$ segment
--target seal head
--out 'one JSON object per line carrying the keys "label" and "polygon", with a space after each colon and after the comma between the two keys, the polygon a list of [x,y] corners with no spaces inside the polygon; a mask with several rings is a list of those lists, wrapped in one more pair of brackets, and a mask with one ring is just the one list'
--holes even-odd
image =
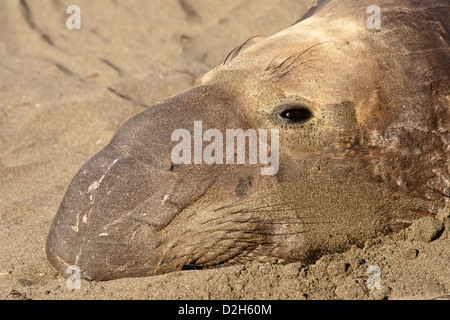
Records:
{"label": "seal head", "polygon": [[[210,268],[254,260],[280,262],[302,261],[311,262],[326,253],[343,251],[353,244],[363,244],[367,239],[405,228],[416,218],[433,214],[448,205],[450,194],[450,93],[449,4],[447,0],[419,1],[379,0],[382,11],[382,27],[380,31],[367,29],[367,9],[372,2],[343,0],[324,2],[298,23],[279,33],[234,52],[226,62],[203,77],[197,86],[187,92],[159,103],[126,122],[117,132],[110,143],[82,167],[68,188],[48,236],[47,255],[53,266],[63,274],[69,265],[79,266],[85,279],[100,280],[155,275],[179,270]],[[209,142],[230,130],[279,132],[279,136],[269,136],[272,144],[279,142],[276,152],[278,163],[274,174],[261,175],[262,164],[200,163],[175,163],[172,156],[178,142],[173,140],[173,133],[180,129],[193,133],[195,150],[195,130],[200,121],[204,140]],[[226,159],[233,161],[238,151],[233,148]],[[217,155],[221,145],[220,141],[213,148]]]}

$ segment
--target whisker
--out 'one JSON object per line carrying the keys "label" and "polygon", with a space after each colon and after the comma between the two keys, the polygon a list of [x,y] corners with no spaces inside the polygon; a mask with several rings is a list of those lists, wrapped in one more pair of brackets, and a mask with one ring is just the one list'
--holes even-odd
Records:
{"label": "whisker", "polygon": [[267,71],[265,72],[269,71],[269,68],[270,70],[272,66],[275,61],[280,55],[284,54],[284,50],[283,52],[281,52],[277,55],[276,56],[276,57],[272,59],[272,60],[268,66],[265,71]]}
{"label": "whisker", "polygon": [[255,39],[262,36],[259,35],[257,36],[252,37],[243,43],[242,45],[238,46],[231,51],[228,55],[224,61],[223,65],[225,65],[235,59],[239,54],[243,48],[245,46],[250,42]]}
{"label": "whisker", "polygon": [[[270,253],[262,250],[261,248],[258,248],[254,250],[253,249],[252,253],[255,253],[261,256],[264,256],[273,258],[283,260],[285,260],[285,258]],[[255,258],[254,257],[254,261],[260,261]]]}
{"label": "whisker", "polygon": [[287,69],[293,64],[297,61],[305,54],[314,48],[318,46],[329,42],[334,42],[332,41],[328,41],[326,42],[322,42],[312,46],[307,49],[298,55],[296,59],[295,59],[287,66],[285,70]]}
{"label": "whisker", "polygon": [[[291,202],[285,202],[287,203],[283,203],[267,205],[259,207],[252,208],[246,209],[242,209],[238,211],[251,212],[257,211],[262,209],[278,207],[283,206],[288,206],[294,203]],[[288,208],[289,210],[293,210],[294,209]]]}
{"label": "whisker", "polygon": [[251,210],[257,210],[261,209],[277,207],[282,206],[287,206],[293,203],[291,202],[286,202],[284,203],[275,204],[271,205],[267,205],[263,206],[250,209]]}
{"label": "whisker", "polygon": [[246,209],[240,210],[240,213],[257,213],[274,212],[287,212],[292,211],[295,209],[287,208],[285,209],[272,209],[266,210],[254,209],[244,210]]}
{"label": "whisker", "polygon": [[277,67],[273,70],[271,75],[273,75],[288,61],[296,55],[294,54],[293,54],[286,59]]}
{"label": "whisker", "polygon": [[[268,220],[256,220],[251,219],[247,220],[232,220],[229,222],[238,223],[261,224],[276,225],[297,225],[295,224],[301,225],[324,224],[332,224],[335,222],[328,222],[330,221],[325,222],[317,221],[319,222],[303,221],[305,220],[297,221],[297,220],[292,222],[290,221],[284,221]],[[298,219],[302,219],[304,218],[300,218]]]}
{"label": "whisker", "polygon": [[226,241],[241,242],[252,244],[257,244],[260,242],[256,239],[246,238],[230,238],[225,237],[221,238],[217,238],[217,240],[224,241]]}
{"label": "whisker", "polygon": [[311,230],[300,231],[296,232],[280,233],[263,232],[254,230],[247,230],[231,229],[227,229],[223,231],[232,232],[239,232],[243,234],[250,234],[268,236],[279,236],[294,235],[307,233],[313,231]]}
{"label": "whisker", "polygon": [[122,124],[126,122],[126,119],[125,118],[121,120],[117,125],[114,131],[113,136],[115,135]]}
{"label": "whisker", "polygon": [[209,247],[205,246],[207,247],[198,247],[198,248],[210,250],[213,249],[226,249],[224,250],[236,249],[241,250],[243,252],[250,249],[249,247],[245,246],[219,246]]}
{"label": "whisker", "polygon": [[223,65],[226,65],[228,62],[229,58],[233,55],[235,51],[239,49],[242,46],[238,46],[235,48],[228,54],[223,63]]}
{"label": "whisker", "polygon": [[[251,196],[252,196],[260,192],[261,191],[256,191],[248,195],[245,195],[244,197],[237,200],[228,205],[215,209],[214,212],[229,208],[236,206],[240,204],[244,204],[258,199],[258,197],[257,198],[251,200],[248,200]],[[242,202],[243,200],[247,200],[249,201],[243,202]],[[263,196],[261,196],[259,198],[263,199]]]}
{"label": "whisker", "polygon": [[[288,212],[294,210],[292,209],[284,209],[262,210],[248,210],[243,209],[229,213],[225,216],[218,217],[212,218],[208,220],[201,223],[202,226],[210,223],[214,221],[218,221],[222,220],[221,224],[232,223],[257,223],[270,222],[270,220],[260,220],[262,219],[256,220],[256,219],[252,217],[252,218],[237,220],[226,220],[231,216],[232,216],[236,215],[240,213],[251,213],[255,212],[259,213],[260,212],[264,213],[269,212]],[[298,217],[298,219],[303,219],[306,217]]]}
{"label": "whisker", "polygon": [[[293,54],[286,59],[281,62],[278,66],[273,68],[274,69],[269,76],[272,77],[278,74],[278,79],[280,79],[287,75],[290,72],[298,67],[303,64],[303,63],[296,66],[292,67],[295,63],[299,61],[301,57],[314,48],[327,43],[331,43],[336,41],[324,41],[311,46],[305,50],[298,54]],[[276,60],[281,54],[278,54],[271,62],[265,71],[267,72],[271,69],[273,64]],[[314,61],[315,60],[310,60],[307,62]]]}
{"label": "whisker", "polygon": [[314,61],[319,61],[322,59],[311,59],[297,65],[289,70],[288,70],[284,73],[278,77],[278,80],[282,79],[284,77],[292,71],[297,68],[307,63]]}

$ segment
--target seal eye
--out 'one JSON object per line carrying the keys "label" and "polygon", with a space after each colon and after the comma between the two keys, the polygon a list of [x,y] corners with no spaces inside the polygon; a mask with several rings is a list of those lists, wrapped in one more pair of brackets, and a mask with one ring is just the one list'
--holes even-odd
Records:
{"label": "seal eye", "polygon": [[279,118],[284,121],[289,123],[296,124],[303,123],[309,120],[313,116],[311,112],[307,107],[303,106],[286,106],[280,113],[279,111],[278,118]]}

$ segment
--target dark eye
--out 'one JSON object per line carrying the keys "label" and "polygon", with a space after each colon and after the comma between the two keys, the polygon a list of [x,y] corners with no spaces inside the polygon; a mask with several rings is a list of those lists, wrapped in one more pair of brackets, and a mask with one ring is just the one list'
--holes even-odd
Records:
{"label": "dark eye", "polygon": [[286,122],[294,124],[304,123],[305,122],[312,118],[312,116],[313,116],[311,112],[307,107],[303,106],[285,106],[278,114],[278,118]]}

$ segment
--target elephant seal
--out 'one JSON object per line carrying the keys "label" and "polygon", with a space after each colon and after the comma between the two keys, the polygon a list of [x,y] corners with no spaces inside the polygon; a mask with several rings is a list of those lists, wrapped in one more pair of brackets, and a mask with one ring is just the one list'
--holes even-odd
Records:
{"label": "elephant seal", "polygon": [[[433,214],[447,206],[450,195],[450,109],[449,104],[450,52],[449,47],[450,13],[448,0],[376,0],[381,10],[381,30],[367,28],[367,9],[374,1],[335,0],[322,2],[296,24],[281,32],[233,52],[225,63],[204,76],[195,87],[187,92],[161,102],[132,118],[118,130],[108,145],[83,166],[70,185],[48,235],[46,250],[49,261],[62,275],[70,265],[78,265],[85,280],[100,280],[157,275],[178,270],[211,268],[254,260],[284,263],[295,261],[313,262],[323,254],[345,250],[351,245],[359,245],[368,239],[404,228],[417,218]],[[202,122],[202,132],[224,133],[228,130],[275,129],[279,131],[278,170],[272,175],[260,174],[261,165],[220,163],[174,163],[172,153],[180,141],[173,140],[173,133],[181,129],[192,134],[196,122]]]}

